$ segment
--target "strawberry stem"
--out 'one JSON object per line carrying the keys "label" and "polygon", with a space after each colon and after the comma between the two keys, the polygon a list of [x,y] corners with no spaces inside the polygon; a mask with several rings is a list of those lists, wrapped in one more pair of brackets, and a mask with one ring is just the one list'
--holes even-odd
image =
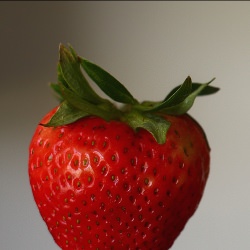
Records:
{"label": "strawberry stem", "polygon": [[[183,84],[177,87],[169,93],[163,101],[155,102],[150,101],[139,103],[125,87],[114,77],[99,66],[81,57],[79,57],[72,47],[67,48],[61,44],[59,47],[58,82],[50,85],[59,97],[61,102],[56,112],[48,123],[41,125],[48,126],[56,126],[65,125],[76,121],[81,118],[92,115],[101,117],[107,121],[114,120],[119,120],[125,122],[136,131],[140,128],[145,129],[151,133],[158,143],[165,143],[167,132],[171,123],[161,116],[162,114],[179,115],[186,113],[192,106],[197,96],[202,95],[206,95],[216,93],[219,89],[215,87],[209,86],[213,79],[207,83],[202,84],[198,83],[192,83],[191,77],[187,77]],[[99,96],[90,86],[83,73],[86,73],[103,92],[113,100],[125,104],[122,108],[118,109],[115,104],[110,101]]]}

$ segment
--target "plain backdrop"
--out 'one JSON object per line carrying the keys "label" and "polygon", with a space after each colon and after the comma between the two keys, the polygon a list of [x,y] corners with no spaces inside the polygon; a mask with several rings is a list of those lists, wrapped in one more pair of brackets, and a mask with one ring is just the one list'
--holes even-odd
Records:
{"label": "plain backdrop", "polygon": [[42,116],[58,104],[47,84],[56,80],[56,69],[59,43],[71,44],[79,54],[98,64],[114,75],[120,81],[141,101],[145,99],[160,100],[176,85],[182,83],[189,74],[195,82],[206,82],[216,77],[214,84],[222,89],[215,95],[198,98],[190,112],[202,125],[206,132],[211,148],[211,172],[203,198],[197,211],[188,223],[171,250],[246,250],[250,249],[250,118],[250,2],[231,1],[157,2],[150,1],[126,2],[70,2],[48,2],[0,2],[0,177],[0,250],[58,250],[38,212],[31,193],[27,171],[28,147],[35,128]]}

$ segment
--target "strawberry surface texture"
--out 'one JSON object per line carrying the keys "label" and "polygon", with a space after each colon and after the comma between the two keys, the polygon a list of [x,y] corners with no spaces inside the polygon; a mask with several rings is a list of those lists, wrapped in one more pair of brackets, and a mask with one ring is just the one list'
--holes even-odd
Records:
{"label": "strawberry surface texture", "polygon": [[[62,249],[76,250],[81,249],[94,249],[166,250],[170,248],[196,210],[203,195],[210,169],[210,149],[205,133],[200,125],[187,113],[197,96],[215,93],[219,89],[209,85],[211,81],[205,84],[192,83],[191,78],[187,77],[183,84],[175,88],[162,102],[138,102],[121,83],[100,67],[78,56],[72,47],[67,48],[60,44],[58,71],[58,83],[52,85],[60,100],[60,104],[49,112],[39,123],[30,142],[28,170],[32,192],[39,211],[57,245]],[[96,95],[83,75],[88,75],[107,95],[124,106],[120,109],[108,100]]]}

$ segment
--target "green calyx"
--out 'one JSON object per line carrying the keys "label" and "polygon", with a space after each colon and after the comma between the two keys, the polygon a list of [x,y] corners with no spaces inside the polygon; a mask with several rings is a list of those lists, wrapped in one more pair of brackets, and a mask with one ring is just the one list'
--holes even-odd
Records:
{"label": "green calyx", "polygon": [[[114,120],[119,120],[125,122],[135,130],[142,128],[148,130],[153,136],[159,144],[165,143],[167,131],[171,123],[161,116],[165,114],[172,115],[181,115],[187,112],[192,106],[197,96],[212,94],[217,92],[219,88],[208,85],[215,79],[203,84],[197,83],[193,83],[189,75],[185,81],[170,92],[163,101],[157,102],[152,102],[148,101],[139,103],[123,85],[109,73],[97,65],[77,55],[71,46],[68,48],[60,44],[59,51],[58,76],[57,83],[51,83],[51,87],[55,92],[60,101],[59,107],[48,123],[41,125],[54,127],[72,123],[81,118],[88,116],[97,116],[102,118],[107,121]],[[123,107],[119,110],[114,103],[99,96],[90,85],[85,77],[84,73],[109,97],[116,102],[122,103]]]}

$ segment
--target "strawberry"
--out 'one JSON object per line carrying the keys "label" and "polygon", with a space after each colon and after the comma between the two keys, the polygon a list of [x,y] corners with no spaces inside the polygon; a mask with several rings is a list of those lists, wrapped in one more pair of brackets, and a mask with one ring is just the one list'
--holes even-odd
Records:
{"label": "strawberry", "polygon": [[[150,249],[165,250],[170,248],[196,210],[202,197],[209,173],[210,150],[203,128],[187,113],[197,96],[215,93],[219,89],[209,85],[212,81],[204,84],[192,83],[191,78],[187,77],[183,84],[175,88],[162,102],[138,102],[121,83],[99,66],[77,55],[73,48],[60,45],[58,71],[58,83],[51,84],[61,101],[59,106],[51,110],[41,121],[35,131],[29,147],[29,177],[34,198],[41,215],[58,246],[63,249]],[[124,104],[120,109],[112,102],[99,96],[95,93],[86,79],[85,73],[113,100]]]}

